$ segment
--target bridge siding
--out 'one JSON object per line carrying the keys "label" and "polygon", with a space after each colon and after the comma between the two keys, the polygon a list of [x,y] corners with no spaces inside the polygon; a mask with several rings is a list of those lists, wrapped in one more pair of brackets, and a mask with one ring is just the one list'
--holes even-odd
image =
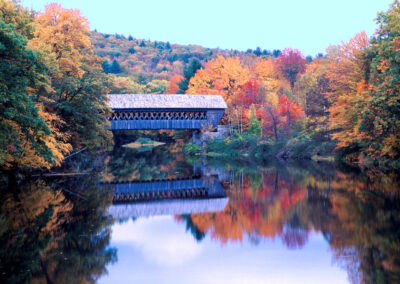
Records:
{"label": "bridge siding", "polygon": [[130,129],[202,129],[202,124],[206,124],[208,120],[118,120],[116,121],[111,121],[111,130]]}
{"label": "bridge siding", "polygon": [[[224,114],[224,110],[207,110],[207,120],[111,120],[111,125],[110,130],[122,130],[139,129],[143,130],[148,129],[201,129],[209,125],[216,129],[219,122]],[[148,110],[151,111],[163,111],[158,109]]]}

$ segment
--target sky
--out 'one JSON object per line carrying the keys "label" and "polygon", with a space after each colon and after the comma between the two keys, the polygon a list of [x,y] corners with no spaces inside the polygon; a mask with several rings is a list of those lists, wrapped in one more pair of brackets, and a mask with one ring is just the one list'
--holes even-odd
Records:
{"label": "sky", "polygon": [[[114,0],[110,1],[92,0],[60,0],[57,2],[66,8],[80,9],[82,15],[89,20],[91,30],[96,30],[103,33],[131,35],[136,38],[153,40],[181,44],[196,44],[204,47],[215,48],[245,50],[258,47],[270,50],[289,47],[298,49],[306,55],[314,55],[324,52],[329,45],[339,44],[343,41],[347,41],[359,32],[364,31],[370,36],[375,32],[377,26],[374,20],[379,11],[386,11],[394,0],[251,0],[242,1],[234,0]],[[43,0],[21,0],[24,6],[39,11],[43,11],[45,5],[55,1]]]}
{"label": "sky", "polygon": [[349,283],[346,270],[341,269],[335,260],[327,242],[320,233],[310,232],[305,246],[300,249],[289,249],[278,239],[266,238],[259,241],[257,245],[253,244],[248,237],[244,237],[242,242],[229,242],[223,245],[211,238],[209,233],[201,242],[197,242],[186,228],[186,222],[177,223],[172,216],[157,216],[146,218],[139,218],[134,221],[130,220],[124,223],[115,223],[112,228],[112,236],[110,247],[118,249],[118,262],[107,266],[108,275],[99,279],[98,283],[102,284],[115,283],[169,283],[173,284],[188,283],[196,284],[198,283],[233,284],[245,283],[249,284],[274,283],[342,284]]}

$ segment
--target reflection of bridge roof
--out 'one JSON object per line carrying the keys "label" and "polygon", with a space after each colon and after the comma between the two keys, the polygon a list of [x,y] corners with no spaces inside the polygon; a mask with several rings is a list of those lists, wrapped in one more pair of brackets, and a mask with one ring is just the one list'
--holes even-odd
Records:
{"label": "reflection of bridge roof", "polygon": [[121,218],[142,217],[166,215],[177,215],[197,213],[223,211],[228,202],[228,198],[214,198],[210,199],[200,199],[178,200],[168,200],[144,202],[129,204],[114,204],[108,209],[108,213],[115,218]]}
{"label": "reflection of bridge roof", "polygon": [[109,101],[108,104],[112,109],[226,109],[227,106],[221,95],[175,95],[164,94],[160,95],[150,94],[108,94]]}

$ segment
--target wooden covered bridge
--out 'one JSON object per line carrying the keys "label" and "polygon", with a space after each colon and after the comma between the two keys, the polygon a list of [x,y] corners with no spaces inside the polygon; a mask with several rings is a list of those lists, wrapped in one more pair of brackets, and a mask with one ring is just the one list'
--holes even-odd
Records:
{"label": "wooden covered bridge", "polygon": [[170,129],[201,129],[207,127],[216,128],[224,113],[227,106],[221,95],[174,95],[164,94],[160,95],[146,94],[110,94],[108,104],[113,110],[112,115],[108,118],[111,123],[110,130],[131,130]]}

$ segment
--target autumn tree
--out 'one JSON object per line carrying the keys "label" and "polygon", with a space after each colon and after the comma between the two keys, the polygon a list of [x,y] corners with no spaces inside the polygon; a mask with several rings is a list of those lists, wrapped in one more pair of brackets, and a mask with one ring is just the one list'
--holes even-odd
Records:
{"label": "autumn tree", "polygon": [[330,92],[329,81],[326,75],[328,61],[324,58],[319,58],[309,64],[308,64],[305,72],[298,80],[295,85],[296,92],[298,95],[299,102],[305,112],[306,120],[306,129],[305,127],[306,134],[310,135],[313,139],[320,140],[325,140],[329,139],[329,114],[330,102],[326,94]]}
{"label": "autumn tree", "polygon": [[279,98],[279,113],[283,121],[283,129],[284,127],[288,135],[289,134],[292,127],[293,123],[301,117],[305,116],[304,115],[303,109],[291,98],[286,95],[282,96],[284,97]]}
{"label": "autumn tree", "polygon": [[279,70],[271,57],[267,59],[260,59],[255,62],[253,66],[253,72],[255,76],[268,90],[268,92],[272,92],[277,95],[283,93],[283,89],[288,88],[281,79]]}
{"label": "autumn tree", "polygon": [[221,94],[228,105],[228,115],[230,122],[238,125],[240,120],[241,114],[240,108],[236,107],[239,105],[239,94],[242,87],[250,78],[250,73],[248,68],[242,64],[238,57],[233,58],[231,57],[225,58],[221,55],[216,58],[206,63],[204,69],[200,69],[190,81],[187,93],[192,94]]}
{"label": "autumn tree", "polygon": [[127,77],[111,76],[110,79],[111,79],[110,92],[110,93],[115,94],[138,94],[145,93],[145,85],[141,85],[133,80],[131,77]]}
{"label": "autumn tree", "polygon": [[146,93],[151,94],[163,94],[168,92],[168,81],[164,80],[152,80],[152,81],[146,84]]}
{"label": "autumn tree", "polygon": [[278,141],[280,137],[279,133],[279,129],[281,125],[281,118],[279,114],[279,100],[278,96],[274,93],[268,93],[265,100],[265,103],[261,110],[261,114],[260,115],[263,121],[263,127],[264,133],[268,134],[272,134],[276,142],[277,141]]}
{"label": "autumn tree", "polygon": [[178,74],[174,74],[171,78],[169,83],[168,92],[170,94],[177,94],[179,89],[178,83],[179,84],[184,78],[183,76]]}
{"label": "autumn tree", "polygon": [[297,79],[297,76],[305,71],[306,64],[306,60],[300,51],[296,49],[286,48],[282,52],[277,59],[276,63],[282,73],[289,82],[292,90]]}
{"label": "autumn tree", "polygon": [[360,138],[360,144],[364,153],[373,157],[374,160],[382,158],[396,160],[400,160],[400,71],[398,66],[400,65],[400,59],[398,55],[400,51],[400,28],[399,24],[400,14],[400,5],[398,1],[395,1],[389,11],[379,14],[377,20],[379,28],[376,34],[371,40],[371,46],[366,50],[365,67],[365,71],[368,89],[359,87],[358,92],[362,98],[369,100],[367,106],[359,116],[361,120],[359,127],[359,132],[363,135]]}
{"label": "autumn tree", "polygon": [[332,131],[331,136],[338,141],[338,147],[357,149],[357,145],[361,136],[360,129],[361,117],[366,110],[369,99],[369,95],[366,91],[368,87],[365,78],[363,68],[364,64],[363,53],[365,49],[369,46],[368,36],[364,32],[358,34],[347,43],[343,43],[341,46],[333,47],[328,50],[328,58],[329,64],[326,72],[326,76],[329,81],[329,92],[326,92],[331,103],[329,110],[330,114],[330,127]]}
{"label": "autumn tree", "polygon": [[243,85],[243,86],[240,90],[238,100],[238,105],[241,105],[245,107],[245,108],[249,108],[252,104],[258,104],[262,103],[263,99],[261,95],[260,97],[259,91],[260,87],[259,83],[255,80],[251,79]]}
{"label": "autumn tree", "polygon": [[61,132],[72,133],[70,141],[76,149],[84,145],[94,147],[105,145],[110,137],[110,133],[105,130],[106,121],[105,117],[110,110],[107,106],[107,86],[109,82],[101,67],[101,61],[93,52],[93,48],[89,36],[90,32],[87,20],[80,15],[79,11],[63,8],[58,4],[50,4],[45,7],[45,12],[37,14],[35,21],[36,29],[34,38],[30,40],[29,46],[41,52],[42,58],[50,68],[51,86],[44,93],[48,100],[45,111],[51,111],[59,115],[62,120],[68,123]]}
{"label": "autumn tree", "polygon": [[[247,122],[251,123],[250,122],[250,115],[251,113],[255,115],[256,112],[255,105],[259,106],[258,105],[263,102],[263,94],[260,93],[260,85],[255,79],[251,79],[243,85],[239,92],[238,97],[238,101],[236,107],[240,113],[239,128],[240,134],[243,130],[243,128],[247,128]],[[253,106],[252,110],[248,109]]]}
{"label": "autumn tree", "polygon": [[30,39],[33,37],[34,27],[34,20],[29,11],[20,5],[19,6],[19,1],[0,0],[0,17],[6,24],[10,24],[14,26],[14,31],[19,34],[28,39]]}
{"label": "autumn tree", "polygon": [[[14,18],[14,22],[0,14],[0,56],[2,59],[0,65],[0,166],[9,168],[17,166],[23,168],[36,168],[47,167],[52,163],[53,154],[46,144],[46,139],[50,134],[50,130],[43,119],[39,114],[39,111],[34,102],[35,96],[33,91],[45,83],[47,70],[45,65],[38,59],[38,55],[26,47],[27,41],[25,37],[16,32],[13,23],[21,22]],[[7,2],[0,1],[2,9]],[[19,26],[19,30],[24,30],[24,26]],[[7,24],[5,20],[12,22]]]}

